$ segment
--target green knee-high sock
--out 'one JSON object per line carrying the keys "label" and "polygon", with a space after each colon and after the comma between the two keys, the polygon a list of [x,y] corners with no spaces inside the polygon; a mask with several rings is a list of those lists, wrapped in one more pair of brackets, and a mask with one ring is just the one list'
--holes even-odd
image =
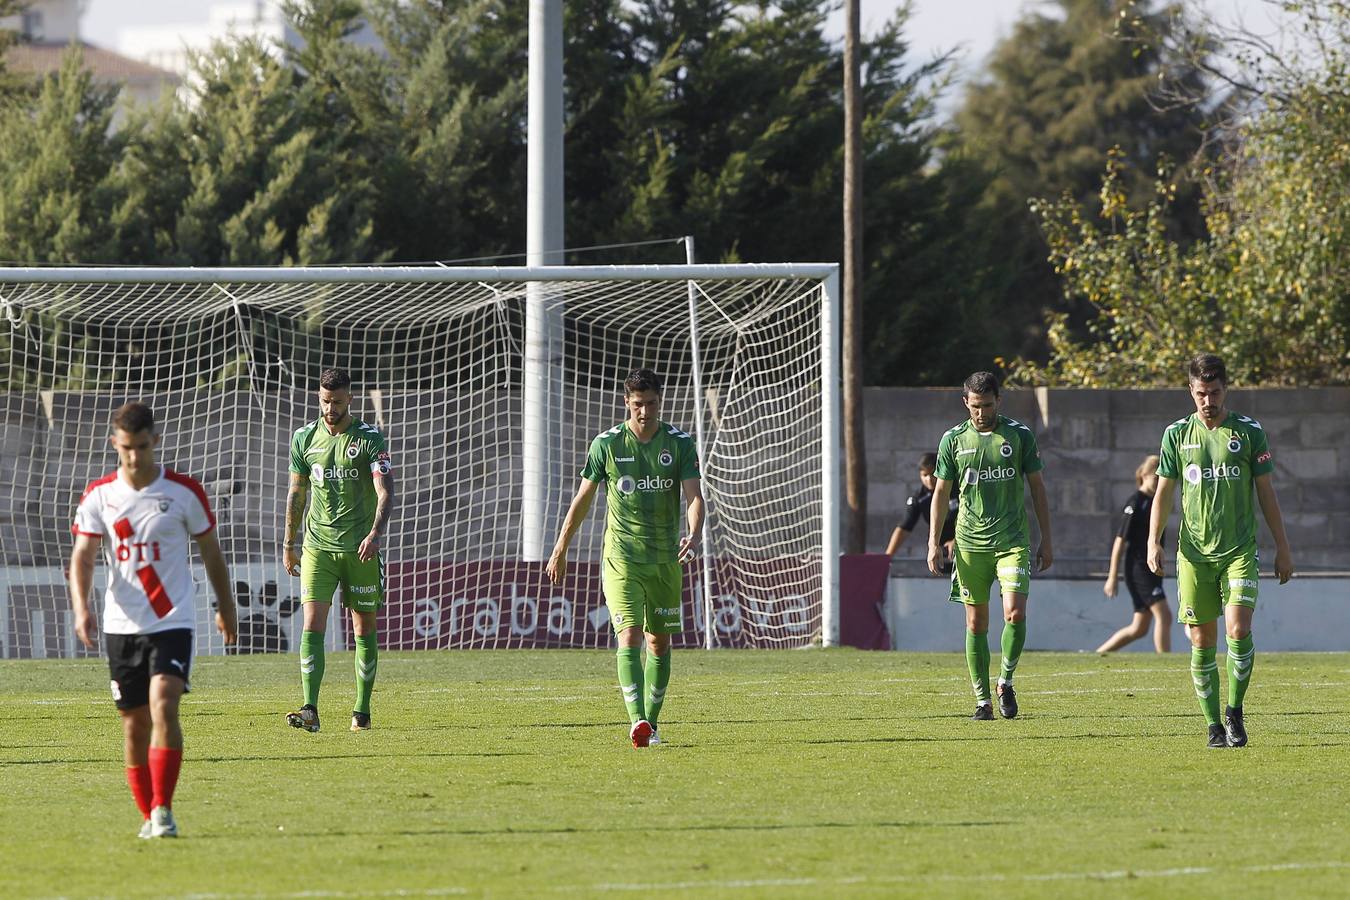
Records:
{"label": "green knee-high sock", "polygon": [[1027,627],[1025,620],[1018,622],[1005,622],[1001,636],[1002,662],[999,683],[1004,684],[1011,684],[1025,642]]}
{"label": "green knee-high sock", "polygon": [[1229,705],[1234,708],[1241,708],[1248,686],[1254,660],[1254,640],[1249,633],[1245,638],[1228,640],[1227,662]]}
{"label": "green knee-high sock", "polygon": [[1220,720],[1218,670],[1216,660],[1216,648],[1193,648],[1191,659],[1191,675],[1197,696],[1208,725],[1218,725]]}
{"label": "green knee-high sock", "polygon": [[300,645],[300,663],[304,703],[317,709],[319,693],[325,669],[324,632],[302,631]]}
{"label": "green knee-high sock", "polygon": [[371,696],[376,675],[378,656],[378,643],[376,634],[356,635],[356,656],[355,660],[356,680],[356,703],[353,711],[369,715]]}
{"label": "green knee-high sock", "polygon": [[619,682],[630,719],[630,724],[646,718],[643,694],[643,669],[640,657],[641,648],[619,648],[617,652],[617,665]]}
{"label": "green knee-high sock", "polygon": [[973,690],[978,703],[990,703],[990,692],[989,671],[990,653],[987,636],[987,632],[976,633],[966,630],[966,657]]}
{"label": "green knee-high sock", "polygon": [[671,675],[672,651],[668,648],[664,654],[659,655],[648,652],[646,657],[645,676],[648,691],[646,709],[648,721],[655,727],[665,698],[666,691]]}

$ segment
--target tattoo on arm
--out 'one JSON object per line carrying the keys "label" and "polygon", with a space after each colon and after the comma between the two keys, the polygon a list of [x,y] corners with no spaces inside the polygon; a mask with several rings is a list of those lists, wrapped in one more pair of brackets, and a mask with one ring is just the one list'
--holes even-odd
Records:
{"label": "tattoo on arm", "polygon": [[291,485],[287,495],[285,526],[285,543],[290,544],[294,543],[305,510],[308,492],[303,486]]}
{"label": "tattoo on arm", "polygon": [[393,505],[393,488],[387,475],[381,481],[382,490],[377,490],[377,501],[372,531],[376,535],[383,536]]}

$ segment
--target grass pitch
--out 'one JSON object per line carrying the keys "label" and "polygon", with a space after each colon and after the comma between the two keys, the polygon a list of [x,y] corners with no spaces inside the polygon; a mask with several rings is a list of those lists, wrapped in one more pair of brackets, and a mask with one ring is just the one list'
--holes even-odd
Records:
{"label": "grass pitch", "polygon": [[1027,654],[1017,675],[1023,715],[1015,721],[975,722],[961,656],[819,651],[678,652],[661,730],[667,745],[639,752],[630,747],[610,652],[382,653],[370,733],[347,732],[353,689],[351,654],[329,654],[318,735],[289,729],[282,715],[299,701],[296,657],[198,658],[183,709],[187,751],[175,805],[181,839],[137,841],[138,816],[124,781],[119,727],[102,661],[0,662],[0,706],[7,714],[0,746],[0,849],[5,896],[614,896],[651,891],[690,896],[1163,896],[1206,891],[1261,897],[1345,896],[1350,870],[1350,725],[1345,714],[1350,655],[1259,654],[1246,706],[1250,748],[1209,752],[1184,656]]}

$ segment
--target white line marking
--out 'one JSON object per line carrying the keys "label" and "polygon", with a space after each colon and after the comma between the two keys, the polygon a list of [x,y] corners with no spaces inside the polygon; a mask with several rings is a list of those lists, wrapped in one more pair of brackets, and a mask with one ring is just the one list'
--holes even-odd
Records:
{"label": "white line marking", "polygon": [[1345,869],[1350,868],[1350,862],[1330,861],[1307,863],[1291,863],[1238,867],[1193,866],[1158,870],[1124,870],[1019,874],[935,874],[931,875],[825,878],[741,879],[736,880],[632,883],[605,883],[555,886],[552,890],[562,892],[601,892],[632,891],[655,892],[678,890],[726,890],[816,886],[823,888],[863,884],[1006,882],[1104,881],[1149,878],[1160,879],[1217,874],[1250,874]]}

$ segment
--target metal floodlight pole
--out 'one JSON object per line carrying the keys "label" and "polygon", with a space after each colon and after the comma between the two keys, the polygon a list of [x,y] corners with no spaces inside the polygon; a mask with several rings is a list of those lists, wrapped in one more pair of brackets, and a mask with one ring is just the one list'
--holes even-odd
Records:
{"label": "metal floodlight pole", "polygon": [[[561,502],[558,451],[549,438],[559,430],[550,426],[565,414],[562,405],[562,366],[563,326],[561,302],[551,301],[549,288],[545,283],[534,282],[527,284],[525,344],[523,367],[522,431],[523,483],[522,487],[521,550],[524,561],[543,561],[551,550],[550,533],[557,525],[549,511]],[[564,241],[563,196],[563,0],[529,0],[529,32],[527,172],[527,266],[535,267],[561,264]]]}

